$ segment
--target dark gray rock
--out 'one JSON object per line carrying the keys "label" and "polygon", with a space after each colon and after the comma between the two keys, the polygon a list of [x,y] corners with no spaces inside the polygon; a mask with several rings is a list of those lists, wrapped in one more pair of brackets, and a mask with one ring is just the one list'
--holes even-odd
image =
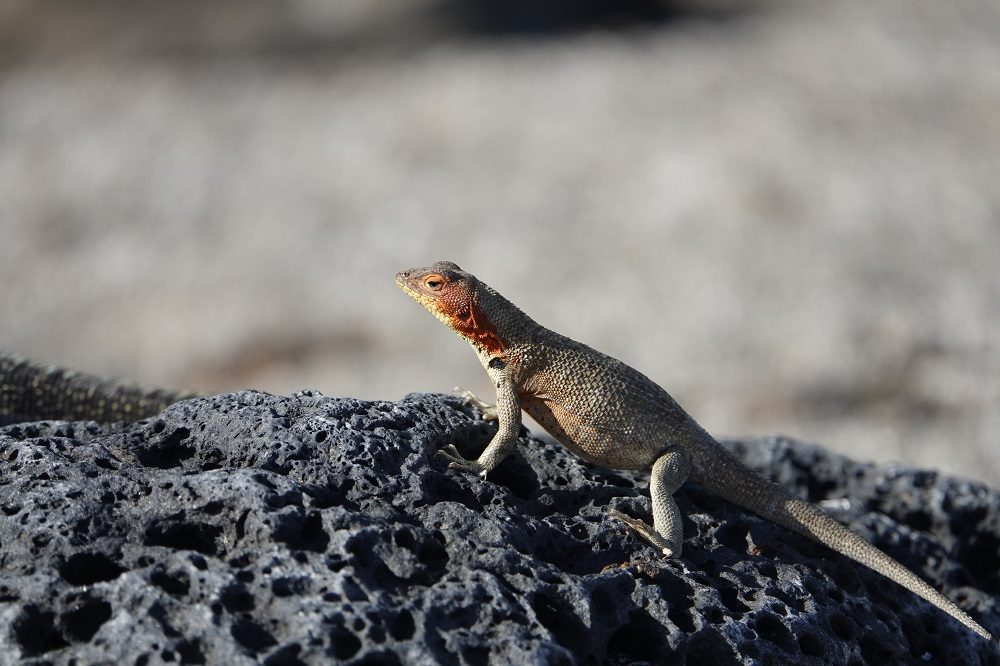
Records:
{"label": "dark gray rock", "polygon": [[[682,560],[663,562],[604,513],[609,504],[645,514],[650,509],[643,477],[600,470],[580,462],[554,443],[529,439],[486,480],[448,471],[430,455],[450,441],[471,457],[490,439],[492,429],[450,396],[412,395],[397,403],[328,398],[309,391],[289,397],[243,392],[178,403],[155,419],[125,427],[61,422],[15,425],[0,431],[0,663],[236,664],[359,663],[599,663],[798,664],[999,663],[995,648],[916,596],[839,555],[689,486],[678,493],[687,537]],[[774,438],[731,445],[747,463],[815,502],[837,497],[827,510],[941,588],[995,634],[1000,629],[1000,493],[973,482],[911,469],[859,464],[811,446]]]}

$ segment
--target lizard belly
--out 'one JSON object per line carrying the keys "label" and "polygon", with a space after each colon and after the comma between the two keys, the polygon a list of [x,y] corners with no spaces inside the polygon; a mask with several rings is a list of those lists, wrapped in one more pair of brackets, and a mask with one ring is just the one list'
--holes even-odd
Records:
{"label": "lizard belly", "polygon": [[559,442],[576,455],[590,462],[617,469],[642,469],[651,466],[658,456],[662,447],[642,436],[607,428],[603,428],[588,421],[571,412],[558,402],[521,393],[520,400],[522,408]]}

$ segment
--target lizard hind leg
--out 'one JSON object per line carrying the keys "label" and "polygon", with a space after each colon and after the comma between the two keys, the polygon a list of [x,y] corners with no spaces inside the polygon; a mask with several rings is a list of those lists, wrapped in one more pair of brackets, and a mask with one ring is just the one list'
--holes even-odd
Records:
{"label": "lizard hind leg", "polygon": [[679,557],[682,548],[683,534],[681,515],[673,494],[687,479],[690,467],[687,455],[681,449],[673,448],[663,453],[653,465],[650,478],[650,490],[654,523],[652,527],[642,521],[625,515],[615,510],[610,510],[609,514],[631,527],[640,536],[656,548],[666,557]]}
{"label": "lizard hind leg", "polygon": [[496,404],[492,405],[480,399],[470,390],[460,387],[456,387],[451,390],[458,394],[466,404],[471,405],[479,411],[483,420],[488,421],[498,420],[498,410]]}

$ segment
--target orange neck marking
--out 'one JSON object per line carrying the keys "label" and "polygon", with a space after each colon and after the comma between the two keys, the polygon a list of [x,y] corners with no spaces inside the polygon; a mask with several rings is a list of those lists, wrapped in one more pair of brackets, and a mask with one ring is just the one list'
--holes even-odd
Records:
{"label": "orange neck marking", "polygon": [[478,346],[484,349],[490,354],[500,354],[506,347],[506,341],[499,336],[493,324],[474,300],[471,304],[466,304],[450,315],[454,329]]}

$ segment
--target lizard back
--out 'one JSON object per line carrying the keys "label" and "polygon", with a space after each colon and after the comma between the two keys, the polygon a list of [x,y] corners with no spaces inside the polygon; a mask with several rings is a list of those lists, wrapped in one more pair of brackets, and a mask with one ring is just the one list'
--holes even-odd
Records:
{"label": "lizard back", "polygon": [[[513,365],[522,408],[564,446],[586,460],[617,469],[641,469],[649,467],[671,442],[686,438],[698,426],[665,390],[637,370],[584,344],[540,327],[529,345],[514,346],[508,353],[509,362]],[[601,391],[592,390],[593,385],[602,387]]]}

